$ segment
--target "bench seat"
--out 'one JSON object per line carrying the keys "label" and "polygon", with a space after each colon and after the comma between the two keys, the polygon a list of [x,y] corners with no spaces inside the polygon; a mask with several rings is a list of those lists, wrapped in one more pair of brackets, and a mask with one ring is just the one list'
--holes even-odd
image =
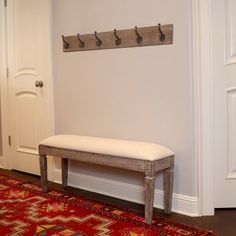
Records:
{"label": "bench seat", "polygon": [[52,136],[44,140],[40,144],[42,145],[72,150],[79,151],[109,155],[129,158],[145,160],[152,161],[164,158],[170,156],[174,155],[174,152],[167,148],[158,144],[135,141],[114,139],[103,138],[97,137],[93,137],[73,135],[55,135],[57,136]]}
{"label": "bench seat", "polygon": [[164,171],[165,212],[169,214],[171,210],[171,206],[173,186],[174,152],[167,148],[158,144],[144,142],[125,140],[83,136],[75,135],[54,135],[40,142],[39,147],[40,163],[41,181],[44,192],[47,192],[48,188],[47,179],[47,155],[49,155],[62,158],[62,181],[63,187],[66,187],[68,182],[68,160],[74,160],[101,165],[114,167],[136,171],[143,172],[145,175],[145,221],[150,224],[152,221],[153,208],[155,184],[155,179],[157,171]]}

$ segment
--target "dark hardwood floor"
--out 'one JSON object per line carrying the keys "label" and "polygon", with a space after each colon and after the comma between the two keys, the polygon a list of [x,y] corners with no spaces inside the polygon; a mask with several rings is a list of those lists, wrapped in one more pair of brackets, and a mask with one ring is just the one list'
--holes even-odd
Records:
{"label": "dark hardwood floor", "polygon": [[[203,228],[210,230],[221,236],[236,236],[236,209],[216,209],[215,216],[203,217],[190,217],[174,213],[173,212],[170,216],[166,216],[161,210],[155,209],[154,214],[158,216],[164,217],[173,221]],[[138,204],[118,199],[98,194],[78,189],[70,187],[66,187],[66,191],[73,194],[82,196],[99,201],[114,205],[132,209],[138,213],[143,213],[143,205]],[[0,169],[0,173],[6,174],[12,176],[29,181],[40,183],[40,178],[37,176],[28,174],[16,171],[11,171]],[[49,186],[58,190],[63,190],[63,188],[58,184],[50,182]]]}

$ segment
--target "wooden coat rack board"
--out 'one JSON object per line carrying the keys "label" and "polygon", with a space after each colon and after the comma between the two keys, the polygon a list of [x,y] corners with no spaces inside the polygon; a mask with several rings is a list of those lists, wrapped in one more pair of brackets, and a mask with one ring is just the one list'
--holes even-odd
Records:
{"label": "wooden coat rack board", "polygon": [[165,45],[173,43],[173,24],[164,25],[160,25],[155,26],[138,28],[138,27],[132,28],[134,29],[116,30],[107,32],[97,33],[96,30],[94,34],[89,34],[79,35],[79,34],[71,36],[62,36],[63,46],[63,52],[85,51],[89,50],[110,49],[118,48],[137,47],[144,46]]}

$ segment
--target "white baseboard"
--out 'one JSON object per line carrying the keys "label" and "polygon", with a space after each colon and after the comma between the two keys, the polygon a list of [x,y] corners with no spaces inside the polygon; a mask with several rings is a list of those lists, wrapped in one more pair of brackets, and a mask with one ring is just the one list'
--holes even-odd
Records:
{"label": "white baseboard", "polygon": [[3,163],[3,158],[4,157],[0,156],[0,168],[4,168]]}
{"label": "white baseboard", "polygon": [[[125,183],[117,181],[101,178],[76,173],[72,172],[69,172],[69,186],[70,186],[102,194],[129,201],[144,204],[144,187]],[[191,216],[199,216],[198,205],[198,198],[185,195],[177,194],[173,193],[172,211],[181,214]],[[159,190],[155,190],[154,202],[154,206],[157,208],[163,209],[163,191]],[[54,169],[54,181],[60,183],[61,183],[61,171],[58,169]]]}

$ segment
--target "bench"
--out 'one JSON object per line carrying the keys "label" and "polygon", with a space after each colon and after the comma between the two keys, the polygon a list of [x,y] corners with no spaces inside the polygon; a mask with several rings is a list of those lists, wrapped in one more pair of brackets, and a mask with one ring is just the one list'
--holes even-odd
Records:
{"label": "bench", "polygon": [[174,153],[167,148],[158,144],[133,141],[92,137],[73,135],[56,135],[43,140],[39,145],[40,166],[41,180],[42,187],[44,192],[48,192],[47,171],[47,155],[61,158],[62,168],[62,186],[66,187],[68,183],[68,160],[74,160],[83,162],[96,164],[104,166],[120,168],[144,173],[145,193],[145,223],[152,224],[155,183],[155,179],[157,172],[164,171],[164,203],[165,213],[170,214],[171,210],[173,183]]}

